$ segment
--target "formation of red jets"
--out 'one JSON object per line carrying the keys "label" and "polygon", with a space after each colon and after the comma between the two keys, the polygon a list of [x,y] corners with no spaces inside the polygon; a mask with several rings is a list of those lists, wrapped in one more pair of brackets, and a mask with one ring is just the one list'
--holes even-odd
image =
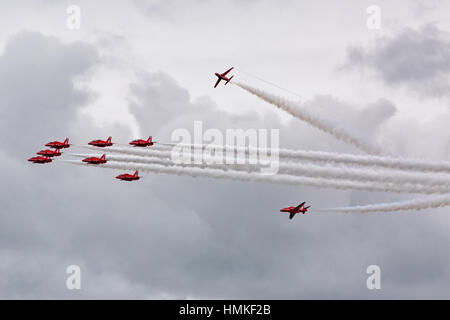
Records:
{"label": "formation of red jets", "polygon": [[[53,162],[51,158],[61,156],[61,150],[70,147],[69,140],[67,137],[63,142],[55,141],[45,144],[46,147],[53,148],[53,150],[50,149],[38,151],[36,156],[27,160],[31,162],[41,164]],[[280,209],[280,212],[289,213],[289,219],[292,219],[298,213],[305,214],[311,206],[305,207],[305,202],[304,202],[295,207],[292,206]],[[111,135],[105,140],[98,139],[89,142],[88,145],[103,148],[113,146]],[[148,147],[154,145],[151,135],[147,140],[141,139],[136,139],[128,143],[134,147]],[[233,67],[222,73],[215,73],[215,76],[218,78],[214,86],[215,89],[221,81],[224,80],[226,85],[232,80],[233,76],[227,78],[227,74],[234,68]],[[140,179],[137,170],[132,174],[126,173],[118,175],[114,178],[125,181],[135,181]],[[107,161],[105,154],[100,157],[89,157],[82,160],[84,162],[90,164],[97,165],[106,163]]]}
{"label": "formation of red jets", "polygon": [[[67,137],[63,142],[57,141],[53,141],[45,144],[46,147],[53,148],[51,149],[42,150],[35,153],[38,155],[28,159],[28,161],[38,164],[43,164],[53,162],[52,157],[57,157],[62,155],[61,150],[70,147],[69,140]],[[112,138],[111,136],[104,140],[99,139],[91,141],[87,144],[89,145],[102,148],[112,146]],[[141,139],[137,139],[128,143],[134,147],[148,147],[154,145],[154,143],[152,140],[152,135],[147,140]],[[100,157],[89,157],[82,160],[85,163],[97,165],[106,163],[107,161],[105,154]],[[116,179],[127,181],[135,181],[140,179],[137,171],[133,174],[127,174],[127,173],[116,176]]]}

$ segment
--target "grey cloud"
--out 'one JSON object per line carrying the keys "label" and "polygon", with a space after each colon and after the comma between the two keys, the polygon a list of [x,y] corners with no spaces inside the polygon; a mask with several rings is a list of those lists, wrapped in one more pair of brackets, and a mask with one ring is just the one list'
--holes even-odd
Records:
{"label": "grey cloud", "polygon": [[94,49],[88,45],[78,42],[67,45],[62,44],[58,39],[46,36],[36,32],[23,32],[11,38],[0,57],[0,121],[1,125],[0,130],[3,147],[24,156],[32,141],[39,138],[42,142],[48,139],[64,138],[69,135],[69,128],[71,121],[77,116],[76,107],[85,104],[90,100],[90,93],[74,88],[73,79],[87,72],[97,59]]}
{"label": "grey cloud", "polygon": [[417,30],[408,28],[396,35],[391,37],[385,37],[376,41],[373,48],[367,48],[352,46],[348,48],[346,67],[351,68],[367,68],[374,71],[387,85],[400,85],[411,89],[422,95],[439,97],[448,96],[448,91],[450,87],[450,33],[443,31],[434,25],[430,24],[424,26]]}

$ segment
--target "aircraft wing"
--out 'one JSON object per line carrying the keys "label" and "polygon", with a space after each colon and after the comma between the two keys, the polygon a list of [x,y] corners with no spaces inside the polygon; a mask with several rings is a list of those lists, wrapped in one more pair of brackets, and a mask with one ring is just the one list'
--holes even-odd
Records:
{"label": "aircraft wing", "polygon": [[299,204],[295,209],[297,210],[303,207],[305,203],[304,201],[303,203]]}
{"label": "aircraft wing", "polygon": [[292,219],[295,215],[294,211],[293,213],[292,211],[289,216],[289,219]]}
{"label": "aircraft wing", "polygon": [[235,67],[233,67],[229,69],[222,74],[222,76],[228,75],[226,74],[228,73]]}
{"label": "aircraft wing", "polygon": [[220,83],[221,79],[222,78],[218,78],[217,82],[215,84],[214,88],[216,88],[219,83]]}

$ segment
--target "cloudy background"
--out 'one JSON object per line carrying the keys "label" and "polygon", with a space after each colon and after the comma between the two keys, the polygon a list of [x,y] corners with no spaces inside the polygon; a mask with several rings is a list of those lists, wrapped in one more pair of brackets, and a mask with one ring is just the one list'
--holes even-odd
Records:
{"label": "cloudy background", "polygon": [[[0,11],[0,299],[62,298],[67,299],[92,298],[265,298],[269,299],[348,298],[450,298],[450,220],[447,208],[417,212],[357,215],[312,213],[293,220],[279,214],[279,208],[305,200],[314,207],[330,207],[391,201],[415,196],[330,190],[148,174],[138,183],[120,183],[113,178],[117,172],[55,163],[41,167],[25,161],[47,141],[69,137],[75,145],[111,135],[115,141],[125,142],[136,137],[153,135],[155,140],[168,141],[175,128],[192,129],[194,120],[202,120],[205,128],[280,128],[281,147],[359,153],[354,149],[286,115],[236,87],[213,88],[214,73],[235,65],[237,79],[302,102],[304,106],[359,131],[395,155],[450,160],[450,36],[449,3],[444,1],[331,1],[169,1],[39,1],[2,2]],[[82,290],[66,290],[66,267],[73,264],[82,267]],[[382,267],[382,290],[366,289],[366,267],[374,263]],[[381,30],[368,30],[366,8],[373,3],[381,8]],[[81,30],[67,29],[67,7],[73,3],[81,7]],[[254,74],[298,93],[300,99],[249,76]]]}

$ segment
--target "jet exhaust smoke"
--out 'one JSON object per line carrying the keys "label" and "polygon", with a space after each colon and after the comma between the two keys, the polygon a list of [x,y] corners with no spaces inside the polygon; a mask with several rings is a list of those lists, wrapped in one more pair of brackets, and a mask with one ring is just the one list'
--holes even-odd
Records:
{"label": "jet exhaust smoke", "polygon": [[[343,190],[387,191],[402,193],[423,193],[427,194],[438,193],[448,193],[449,189],[444,189],[432,187],[426,187],[418,185],[398,185],[385,183],[369,182],[358,182],[346,180],[339,180],[339,181],[321,178],[315,178],[286,175],[267,175],[231,170],[206,169],[202,168],[190,167],[172,166],[169,160],[166,165],[156,164],[147,164],[132,162],[124,162],[110,161],[105,164],[97,165],[94,167],[130,170],[139,170],[145,172],[161,173],[190,176],[195,177],[205,177],[219,179],[225,179],[255,182],[263,182],[294,185],[301,185],[322,188],[331,188]],[[76,161],[69,161],[74,164],[89,165],[84,163]]]}
{"label": "jet exhaust smoke", "polygon": [[[318,151],[283,149],[276,149],[281,161],[290,161],[294,162],[298,160],[313,162],[322,162],[328,164],[349,164],[358,166],[379,167],[387,168],[397,170],[431,172],[438,172],[450,174],[450,162],[441,160],[427,160],[423,159],[382,156],[362,155]],[[231,151],[242,151],[247,153],[252,152],[255,154],[267,154],[271,149],[252,147],[201,145],[195,145],[168,143],[163,143],[159,146],[164,146],[160,150],[169,149],[175,146],[190,147],[200,149],[207,147],[218,150]],[[139,154],[144,156],[144,153]]]}
{"label": "jet exhaust smoke", "polygon": [[319,210],[322,211],[354,213],[386,212],[400,211],[413,210],[422,210],[430,208],[439,208],[447,206],[450,206],[450,195],[446,195],[429,197],[427,198],[421,198],[390,203],[386,203],[369,205],[348,207],[344,207],[327,209]]}
{"label": "jet exhaust smoke", "polygon": [[[333,167],[329,165],[319,166],[312,164],[305,164],[289,162],[279,162],[279,174],[285,174],[295,176],[303,176],[315,178],[337,179],[368,182],[371,181],[401,185],[421,185],[424,187],[433,187],[435,190],[450,191],[450,176],[446,176],[442,177],[419,172],[378,171],[366,168],[362,169],[345,166],[343,167]],[[178,164],[168,159],[168,153],[161,151],[159,156],[156,151],[152,151],[153,156],[120,155],[108,154],[106,157],[107,160],[126,162],[147,163],[153,164],[157,163],[165,165],[177,165],[185,167],[189,167],[212,168],[224,170],[231,169],[239,171],[243,170],[247,172],[257,172],[262,168],[258,165],[246,164],[237,165],[229,164],[218,164],[208,163],[194,164]],[[209,160],[213,158],[203,157],[202,161]],[[78,155],[83,157],[90,155]],[[194,160],[198,157],[193,156]]]}
{"label": "jet exhaust smoke", "polygon": [[338,128],[337,125],[315,115],[304,109],[303,109],[293,102],[278,96],[268,93],[264,91],[239,82],[233,82],[239,87],[267,102],[273,105],[299,119],[304,121],[313,126],[323,131],[332,135],[338,139],[350,144],[369,154],[381,154],[381,151],[359,137],[343,128]]}

